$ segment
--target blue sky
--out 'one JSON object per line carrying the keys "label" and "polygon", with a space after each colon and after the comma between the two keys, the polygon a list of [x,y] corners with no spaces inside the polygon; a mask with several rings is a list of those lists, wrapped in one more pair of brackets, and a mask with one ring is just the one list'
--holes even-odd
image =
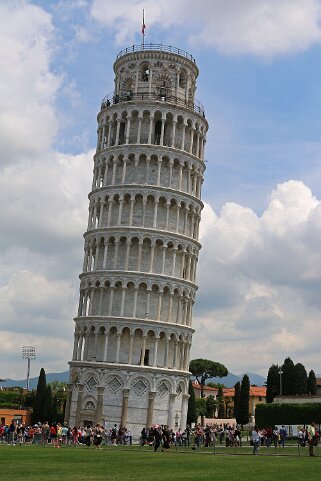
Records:
{"label": "blue sky", "polygon": [[0,74],[0,99],[2,107],[0,118],[0,197],[3,207],[0,217],[1,272],[0,279],[0,335],[3,341],[0,359],[3,377],[22,377],[25,369],[20,353],[21,345],[36,344],[38,356],[34,364],[35,375],[42,365],[49,372],[66,370],[72,351],[73,324],[78,298],[78,277],[82,264],[83,235],[87,222],[87,195],[91,186],[92,158],[96,142],[96,117],[102,97],[113,90],[113,61],[120,50],[140,41],[142,7],[146,13],[146,41],[176,46],[187,50],[196,58],[200,71],[196,97],[203,103],[210,126],[206,148],[207,169],[203,192],[202,254],[200,259],[198,277],[200,287],[194,318],[193,356],[207,357],[211,352],[233,372],[246,371],[265,373],[272,362],[281,362],[287,355],[321,373],[318,333],[321,319],[319,294],[321,285],[321,168],[320,116],[321,106],[321,2],[317,0],[202,0],[196,5],[191,0],[137,1],[81,0],[33,1],[0,1],[0,59],[6,67]]}

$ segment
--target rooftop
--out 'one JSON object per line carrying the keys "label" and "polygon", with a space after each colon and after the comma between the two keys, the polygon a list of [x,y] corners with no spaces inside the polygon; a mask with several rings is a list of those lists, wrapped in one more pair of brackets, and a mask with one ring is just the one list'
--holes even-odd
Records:
{"label": "rooftop", "polygon": [[128,47],[119,52],[116,58],[116,61],[123,56],[134,52],[155,51],[159,51],[169,53],[173,53],[180,56],[185,58],[192,62],[196,65],[196,62],[193,56],[187,52],[174,46],[168,45],[150,43],[148,44],[133,45],[130,47]]}

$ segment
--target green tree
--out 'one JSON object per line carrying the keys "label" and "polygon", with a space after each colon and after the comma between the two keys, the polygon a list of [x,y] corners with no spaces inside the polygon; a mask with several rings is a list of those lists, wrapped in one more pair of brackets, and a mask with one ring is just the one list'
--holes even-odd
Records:
{"label": "green tree", "polygon": [[209,383],[205,384],[210,387],[218,389],[220,386],[223,389],[227,387],[227,386],[222,383],[207,382]]}
{"label": "green tree", "polygon": [[311,395],[316,395],[317,393],[317,383],[316,376],[313,370],[312,369],[309,373],[308,377],[307,386],[307,392]]}
{"label": "green tree", "polygon": [[187,422],[187,423],[190,427],[192,424],[197,422],[197,415],[196,406],[195,393],[193,387],[191,379],[189,382],[189,397],[190,395],[188,402]]}
{"label": "green tree", "polygon": [[266,386],[267,386],[266,397],[266,402],[268,403],[272,403],[275,397],[279,395],[280,393],[280,376],[279,372],[280,368],[277,364],[272,364],[268,371]]}
{"label": "green tree", "polygon": [[249,377],[245,374],[242,379],[240,394],[240,397],[238,409],[238,416],[236,419],[237,423],[243,425],[248,423],[249,421],[249,400],[250,386],[250,382]]}
{"label": "green tree", "polygon": [[47,421],[51,424],[53,422],[57,420],[56,417],[56,413],[54,409],[53,399],[52,394],[51,386],[49,384],[46,389],[46,391],[44,399],[41,421]]}
{"label": "green tree", "polygon": [[294,394],[299,395],[307,394],[308,390],[307,385],[308,378],[307,373],[305,368],[301,363],[297,363],[294,367]]}
{"label": "green tree", "polygon": [[46,394],[47,385],[46,384],[46,378],[45,369],[41,368],[38,380],[37,388],[35,397],[33,405],[33,410],[32,419],[34,423],[36,423],[40,421],[45,421],[45,419],[43,419],[43,412],[44,402]]}
{"label": "green tree", "polygon": [[206,384],[206,380],[213,377],[224,377],[228,375],[228,371],[226,367],[222,364],[210,360],[204,359],[195,359],[190,362],[189,370],[199,383],[201,390],[201,397],[205,397],[204,391],[204,387]]}
{"label": "green tree", "polygon": [[216,409],[218,404],[214,397],[214,396],[211,395],[206,398],[206,417],[209,418],[214,418],[215,416]]}
{"label": "green tree", "polygon": [[293,362],[291,358],[286,358],[284,361],[282,368],[282,395],[292,395],[296,394],[295,391],[295,367]]}
{"label": "green tree", "polygon": [[239,410],[240,394],[241,388],[241,384],[239,381],[235,384],[234,389],[235,390],[234,397],[234,417],[237,418],[238,416]]}
{"label": "green tree", "polygon": [[222,387],[219,387],[217,396],[218,406],[218,418],[220,419],[224,419],[225,413],[225,407],[223,391]]}
{"label": "green tree", "polygon": [[199,398],[197,399],[196,400],[196,408],[197,418],[200,417],[201,417],[203,423],[204,418],[206,415],[206,399],[204,398]]}
{"label": "green tree", "polygon": [[49,384],[52,392],[53,410],[55,420],[60,423],[64,421],[64,415],[65,407],[67,396],[67,384],[65,383],[55,381]]}

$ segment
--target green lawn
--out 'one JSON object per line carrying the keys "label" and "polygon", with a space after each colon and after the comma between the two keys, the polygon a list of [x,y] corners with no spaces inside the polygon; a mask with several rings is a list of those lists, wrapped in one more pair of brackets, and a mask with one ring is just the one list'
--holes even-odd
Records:
{"label": "green lawn", "polygon": [[304,479],[319,481],[321,477],[321,457],[309,458],[306,450],[302,450],[302,456],[298,457],[292,447],[278,452],[279,456],[267,455],[268,451],[262,447],[259,456],[253,456],[249,447],[236,452],[244,454],[235,455],[233,450],[221,448],[219,455],[214,455],[204,449],[200,453],[186,448],[176,450],[172,446],[169,453],[161,452],[154,453],[151,448],[111,446],[97,450],[93,447],[88,448],[81,446],[75,448],[67,447],[56,449],[49,446],[45,447],[35,446],[13,446],[0,444],[0,451],[1,481],[36,481],[43,480],[98,481],[102,480],[107,481],[157,481],[164,480],[168,481],[189,480],[201,481],[205,480],[234,481],[271,481],[294,481]]}

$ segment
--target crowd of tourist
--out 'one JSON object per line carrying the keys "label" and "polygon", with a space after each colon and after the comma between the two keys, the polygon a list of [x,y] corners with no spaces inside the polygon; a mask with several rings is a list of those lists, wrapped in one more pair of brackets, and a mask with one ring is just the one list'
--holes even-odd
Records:
{"label": "crowd of tourist", "polygon": [[[130,445],[134,442],[130,429],[115,424],[109,429],[100,424],[93,426],[69,427],[65,424],[56,423],[50,424],[46,422],[27,426],[18,423],[13,420],[10,425],[0,425],[0,442],[5,442],[12,445],[20,445],[24,443],[48,445],[57,448],[64,446],[75,446],[84,445],[88,447],[92,445],[99,449],[102,444],[110,444],[115,446]],[[228,448],[233,447],[240,447],[242,443],[242,434],[239,425],[218,424],[202,426],[198,423],[193,429],[188,426],[184,430],[178,429],[172,429],[165,425],[154,425],[148,429],[142,428],[139,442],[141,446],[153,446],[155,453],[160,447],[162,451],[168,451],[171,445],[190,447],[195,450],[203,447],[207,448],[219,445],[224,445]],[[286,428],[283,424],[279,429],[277,426],[260,429],[256,426],[247,433],[243,433],[243,440],[248,439],[253,447],[253,455],[259,454],[259,447],[263,446],[268,448],[272,446],[284,448],[286,439],[288,435]],[[308,427],[299,427],[297,436],[298,446],[302,447],[309,446],[309,455],[314,456],[313,447],[318,445],[321,433],[312,422]]]}
{"label": "crowd of tourist", "polygon": [[66,424],[56,423],[50,424],[46,422],[35,424],[31,426],[27,426],[12,421],[10,425],[0,425],[0,442],[4,442],[14,445],[20,445],[24,443],[48,445],[58,448],[61,446],[73,446],[84,445],[88,446],[93,445],[99,448],[103,442],[106,444],[110,443],[116,445],[132,444],[132,438],[130,430],[121,426],[117,427],[117,425],[109,429],[105,429],[103,425],[99,424],[93,427],[89,426],[77,427],[69,428]]}

